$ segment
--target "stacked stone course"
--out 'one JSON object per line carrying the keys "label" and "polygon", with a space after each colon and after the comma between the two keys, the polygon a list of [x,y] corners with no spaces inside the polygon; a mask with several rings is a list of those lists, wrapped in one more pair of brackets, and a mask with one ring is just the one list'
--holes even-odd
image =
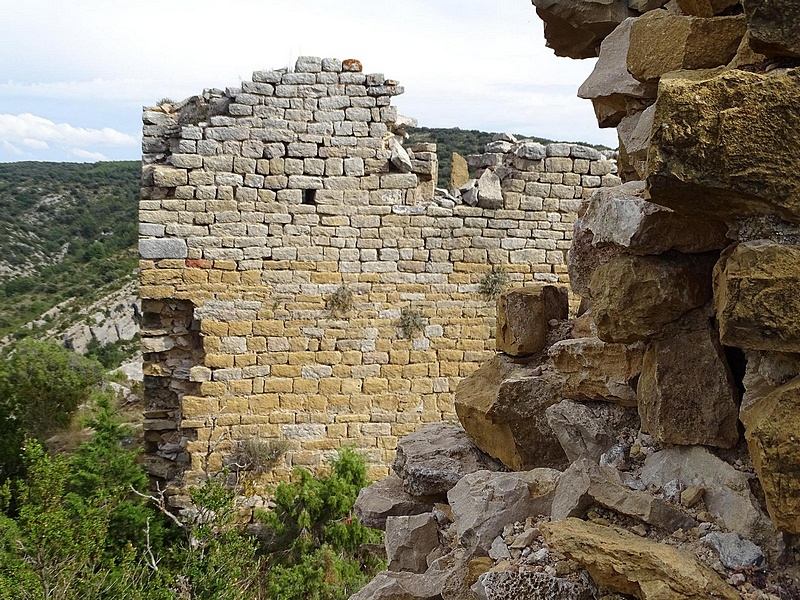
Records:
{"label": "stacked stone course", "polygon": [[[152,470],[168,480],[185,471],[185,480],[221,469],[246,438],[288,441],[290,452],[265,479],[285,478],[293,466],[321,467],[326,456],[345,443],[365,448],[373,477],[386,475],[398,438],[426,423],[454,419],[452,390],[494,352],[495,304],[479,295],[480,280],[493,266],[505,268],[512,283],[567,280],[565,257],[578,204],[596,187],[617,183],[612,162],[593,149],[568,144],[497,143],[475,161],[502,184],[501,199],[472,205],[433,195],[438,168],[434,144],[420,144],[405,150],[400,142],[405,124],[390,99],[404,88],[381,74],[364,74],[358,61],[300,57],[294,71],[259,71],[239,88],[213,89],[179,103],[145,108],[140,241],[146,387],[150,405],[145,424]],[[425,325],[408,340],[398,326],[403,310],[421,311]],[[350,298],[344,307],[335,304],[334,297]]]}

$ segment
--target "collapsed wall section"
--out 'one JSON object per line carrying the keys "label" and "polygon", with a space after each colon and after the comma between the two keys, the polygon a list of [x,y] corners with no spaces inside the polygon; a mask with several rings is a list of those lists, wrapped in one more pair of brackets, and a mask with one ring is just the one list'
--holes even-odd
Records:
{"label": "collapsed wall section", "polygon": [[[495,302],[479,293],[484,276],[501,266],[514,286],[536,280],[566,280],[565,256],[579,199],[590,196],[589,188],[617,183],[606,158],[575,145],[541,147],[542,157],[517,156],[524,142],[496,148],[482,159],[479,183],[493,177],[493,198],[433,197],[437,166],[434,144],[402,147],[404,120],[391,105],[391,97],[404,91],[395,80],[362,72],[359,62],[301,57],[294,71],[262,71],[238,88],[205,91],[200,97],[144,109],[143,176],[140,221],[141,285],[146,392],[152,405],[146,420],[152,471],[168,479],[183,470],[185,480],[221,469],[247,440],[280,440],[290,450],[264,478],[284,478],[297,464],[316,469],[338,446],[350,444],[366,450],[372,478],[386,475],[398,439],[425,423],[455,419],[451,391],[494,352]],[[158,401],[170,389],[170,405]]]}

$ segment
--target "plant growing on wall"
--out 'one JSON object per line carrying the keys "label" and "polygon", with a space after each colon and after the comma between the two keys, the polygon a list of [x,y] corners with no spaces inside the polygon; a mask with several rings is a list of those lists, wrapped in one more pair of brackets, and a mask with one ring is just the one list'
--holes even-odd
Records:
{"label": "plant growing on wall", "polygon": [[343,314],[353,309],[354,305],[353,297],[353,293],[349,288],[344,285],[342,285],[326,299],[326,309],[335,315]]}
{"label": "plant growing on wall", "polygon": [[398,323],[398,327],[401,331],[404,338],[411,339],[417,334],[423,330],[425,326],[425,320],[423,314],[420,310],[414,309],[409,306],[402,308]]}
{"label": "plant growing on wall", "polygon": [[272,439],[262,439],[257,436],[253,436],[239,442],[234,458],[235,464],[240,468],[249,470],[256,474],[261,474],[269,471],[275,467],[289,448],[289,444],[286,440]]}
{"label": "plant growing on wall", "polygon": [[485,274],[481,280],[479,290],[481,294],[488,300],[495,300],[500,296],[507,286],[509,282],[509,276],[503,267],[498,267]]}

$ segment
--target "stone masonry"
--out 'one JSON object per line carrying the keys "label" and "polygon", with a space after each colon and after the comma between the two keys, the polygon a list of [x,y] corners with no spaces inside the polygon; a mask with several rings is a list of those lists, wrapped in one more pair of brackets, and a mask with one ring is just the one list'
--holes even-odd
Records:
{"label": "stone masonry", "polygon": [[249,439],[285,441],[289,450],[264,481],[286,478],[295,465],[317,469],[336,448],[349,444],[366,450],[372,478],[386,476],[398,439],[426,423],[455,420],[452,394],[456,385],[495,353],[495,301],[480,294],[481,279],[502,267],[513,287],[534,281],[566,282],[566,255],[578,206],[596,187],[617,185],[613,162],[592,149],[568,144],[541,145],[500,135],[484,155],[470,158],[476,177],[474,195],[433,195],[438,170],[434,144],[402,147],[404,121],[390,101],[404,89],[380,73],[364,74],[358,61],[299,57],[294,70],[258,71],[239,88],[211,89],[185,101],[144,108],[142,195],[140,215],[141,284],[145,386],[148,403],[145,425],[150,471],[168,481],[181,474],[186,482],[231,462],[241,444]]}

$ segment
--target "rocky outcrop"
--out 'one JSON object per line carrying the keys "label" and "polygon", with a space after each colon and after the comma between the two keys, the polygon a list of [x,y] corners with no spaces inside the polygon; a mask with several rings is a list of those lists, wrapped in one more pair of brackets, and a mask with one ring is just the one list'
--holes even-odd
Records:
{"label": "rocky outcrop", "polygon": [[800,58],[800,37],[798,33],[800,29],[800,6],[792,0],[746,0],[743,4],[750,36],[750,44],[755,51],[771,57],[787,57]]}
{"label": "rocky outcrop", "polygon": [[558,439],[570,463],[582,458],[596,462],[617,443],[620,435],[634,437],[639,425],[635,409],[625,408],[605,402],[582,402],[566,399],[546,409],[548,423]]}
{"label": "rocky outcrop", "polygon": [[741,598],[737,591],[725,583],[716,573],[689,554],[668,546],[652,542],[627,532],[571,518],[542,525],[541,530],[549,546],[557,549],[586,567],[595,581],[610,588],[643,600],[703,600],[716,599],[735,600]]}
{"label": "rocky outcrop", "polygon": [[431,511],[438,496],[413,496],[405,491],[403,484],[403,480],[396,475],[392,474],[387,478],[380,480],[361,490],[354,505],[354,513],[361,523],[368,527],[385,530],[387,517],[408,516],[426,513]]}

